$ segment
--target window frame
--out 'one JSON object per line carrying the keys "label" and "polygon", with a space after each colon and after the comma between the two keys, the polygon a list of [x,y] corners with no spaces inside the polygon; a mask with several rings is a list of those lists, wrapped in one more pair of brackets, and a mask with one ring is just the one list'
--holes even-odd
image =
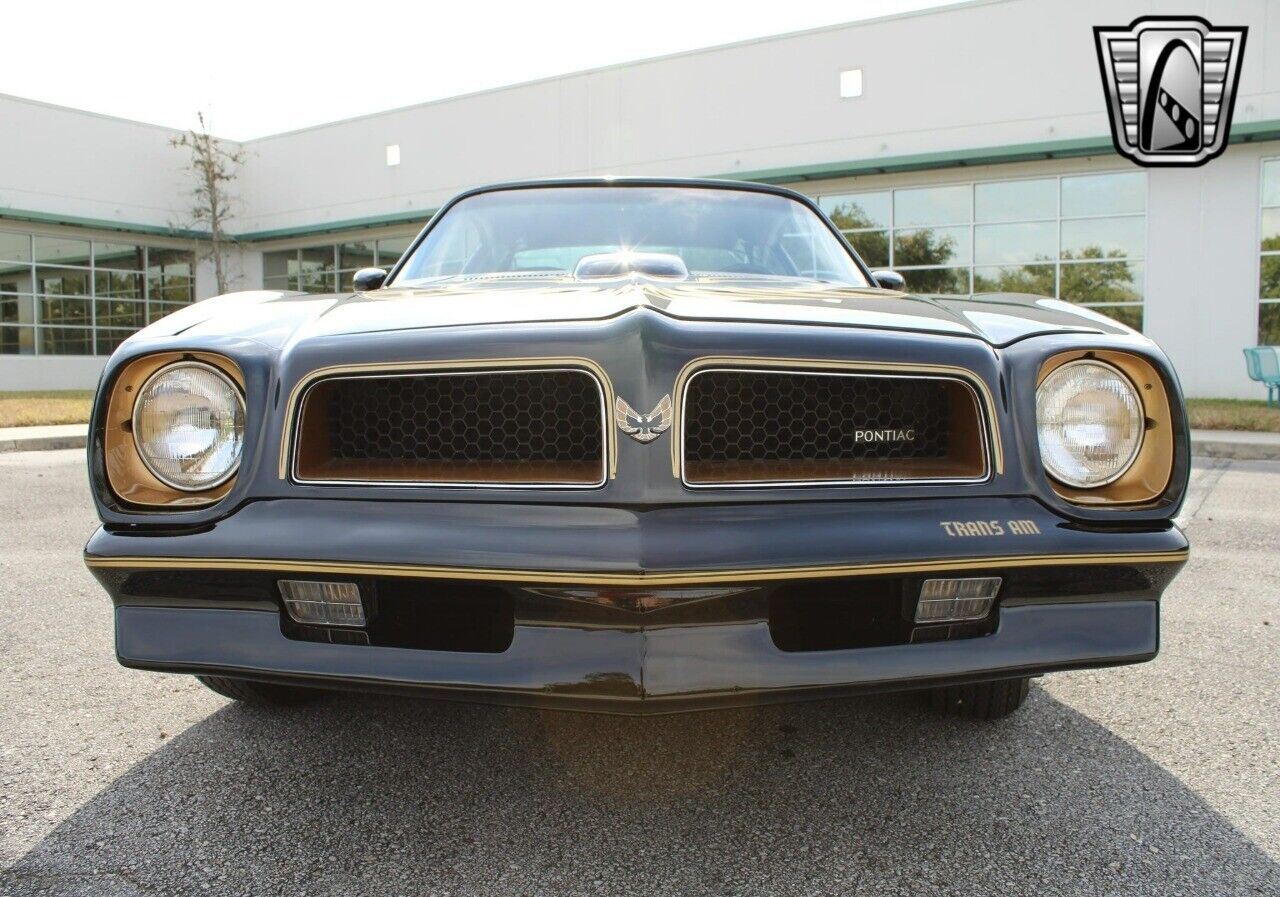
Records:
{"label": "window frame", "polygon": [[1280,209],[1280,204],[1270,205],[1265,204],[1266,192],[1266,169],[1268,163],[1277,163],[1278,178],[1280,175],[1280,156],[1264,156],[1259,159],[1258,178],[1258,196],[1254,244],[1258,260],[1254,294],[1256,302],[1255,317],[1255,345],[1267,345],[1263,340],[1263,327],[1262,314],[1264,305],[1273,305],[1280,306],[1280,295],[1273,297],[1262,296],[1263,284],[1263,268],[1267,257],[1280,257],[1280,249],[1270,250],[1263,249],[1262,244],[1264,234],[1263,223],[1266,211],[1273,209]]}
{"label": "window frame", "polygon": [[[884,226],[846,229],[836,227],[851,245],[856,234],[885,234],[889,253],[887,267],[906,275],[913,271],[934,271],[967,270],[968,293],[924,294],[956,299],[970,299],[974,297],[978,269],[987,269],[1044,265],[1053,267],[1054,292],[1052,298],[1061,299],[1063,265],[1085,265],[1102,261],[1112,261],[1138,266],[1142,273],[1138,301],[1104,302],[1071,302],[1104,313],[1106,308],[1138,308],[1144,316],[1146,296],[1146,269],[1149,253],[1149,179],[1144,172],[1121,168],[1110,168],[1101,170],[1082,170],[1026,175],[1010,178],[987,178],[962,181],[941,181],[917,184],[890,184],[862,189],[825,190],[816,194],[815,199],[830,218],[830,209],[825,203],[831,199],[887,193],[887,221]],[[969,250],[967,262],[939,265],[913,265],[899,266],[896,262],[896,244],[898,232],[964,227],[965,222],[949,222],[930,225],[897,225],[897,192],[946,187],[967,187],[969,191]],[[1096,260],[1063,258],[1063,222],[1138,218],[1142,219],[1141,254]],[[1143,210],[1139,212],[1116,212],[1081,215],[1063,215],[1063,181],[1073,178],[1106,175],[1141,175],[1143,179]],[[977,261],[977,231],[979,227],[1052,223],[1054,231],[1056,247],[1053,259],[1006,263]],[[1047,180],[1054,182],[1055,207],[1053,216],[1003,218],[997,221],[978,221],[977,187],[986,184],[1006,184]]]}
{"label": "window frame", "polygon": [[[348,291],[343,286],[344,275],[353,275],[359,268],[341,267],[341,247],[359,243],[372,244],[374,266],[389,270],[401,256],[403,252],[391,258],[383,260],[381,242],[403,238],[408,246],[412,245],[416,232],[398,233],[375,232],[369,235],[359,233],[342,235],[332,240],[318,243],[287,245],[281,248],[262,250],[264,258],[269,255],[282,257],[286,263],[286,273],[273,275],[262,273],[262,289],[313,293],[300,288],[306,278],[302,278],[302,253],[327,250],[329,254],[328,282],[323,289],[312,294],[340,293]],[[288,272],[289,261],[297,267],[297,275]]]}
{"label": "window frame", "polygon": [[[1,325],[30,335],[31,352],[18,352],[15,356],[76,357],[98,357],[111,353],[98,351],[104,339],[111,340],[125,332],[134,333],[141,329],[115,326],[98,322],[98,302],[130,302],[141,306],[143,321],[152,321],[152,253],[183,253],[189,270],[188,298],[179,305],[185,306],[195,302],[196,255],[195,250],[146,242],[126,232],[109,236],[24,229],[18,221],[0,220],[0,230],[6,234],[26,237],[29,259],[24,262],[14,262],[11,271],[21,271],[29,281],[29,290],[3,294],[31,301],[32,311],[30,323],[6,322]],[[72,265],[61,259],[40,261],[35,250],[35,241],[40,238],[88,243],[89,251],[84,264]],[[83,294],[53,293],[38,289],[41,270],[57,270],[80,273],[86,278],[87,288]],[[141,249],[141,270],[97,266],[98,244],[111,247],[131,246]],[[44,301],[80,301],[86,303],[88,313],[83,324],[63,324],[55,320],[45,320]],[[111,275],[137,276],[140,281],[140,295],[137,299],[98,294],[99,274],[106,275],[109,284]],[[42,350],[46,336],[53,336],[60,332],[76,333],[92,351],[88,353],[53,353]],[[176,300],[157,298],[153,301],[170,306],[179,304]]]}

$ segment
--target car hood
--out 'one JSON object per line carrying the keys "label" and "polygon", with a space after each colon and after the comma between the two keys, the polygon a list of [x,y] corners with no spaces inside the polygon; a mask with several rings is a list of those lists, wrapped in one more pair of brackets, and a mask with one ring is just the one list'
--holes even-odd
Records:
{"label": "car hood", "polygon": [[983,294],[970,299],[938,300],[879,289],[861,289],[807,282],[701,282],[665,283],[639,278],[595,284],[540,279],[518,283],[508,279],[456,281],[420,288],[399,288],[360,293],[321,295],[271,291],[233,293],[196,303],[149,326],[137,338],[189,335],[242,337],[278,347],[303,339],[411,329],[555,323],[608,319],[643,308],[682,320],[905,330],[980,339],[998,347],[1032,335],[1056,332],[1130,334],[1128,328],[1087,309],[1044,297],[1009,294]]}

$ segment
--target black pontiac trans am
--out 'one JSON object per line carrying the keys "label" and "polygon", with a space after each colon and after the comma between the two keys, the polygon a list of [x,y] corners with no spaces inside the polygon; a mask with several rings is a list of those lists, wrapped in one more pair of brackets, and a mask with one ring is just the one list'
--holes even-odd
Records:
{"label": "black pontiac trans am", "polygon": [[660,712],[891,689],[924,689],[940,709],[992,719],[1022,704],[1031,678],[1051,671],[1142,662],[1157,654],[1159,597],[1189,553],[1175,518],[1189,479],[1188,421],[1173,368],[1152,341],[1091,311],[1042,297],[995,295],[945,301],[908,295],[894,272],[871,272],[810,199],[784,189],[754,184],[657,180],[583,180],[504,185],[469,191],[445,205],[391,271],[361,270],[353,293],[323,296],[258,290],[212,298],[160,320],[124,343],[107,364],[94,407],[88,465],[101,524],[84,557],[114,602],[117,657],[129,667],[194,674],[213,690],[244,701],[287,702],[335,689],[411,689],[442,697],[629,713]]}

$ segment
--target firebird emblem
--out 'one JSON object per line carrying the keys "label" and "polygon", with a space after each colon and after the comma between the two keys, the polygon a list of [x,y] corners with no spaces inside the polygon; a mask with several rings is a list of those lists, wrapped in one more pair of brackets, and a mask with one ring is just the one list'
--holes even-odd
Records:
{"label": "firebird emblem", "polygon": [[619,397],[615,400],[615,411],[618,427],[625,433],[637,441],[646,444],[656,439],[671,426],[674,416],[672,400],[669,394],[664,396],[649,414],[641,414],[634,410],[626,401]]}

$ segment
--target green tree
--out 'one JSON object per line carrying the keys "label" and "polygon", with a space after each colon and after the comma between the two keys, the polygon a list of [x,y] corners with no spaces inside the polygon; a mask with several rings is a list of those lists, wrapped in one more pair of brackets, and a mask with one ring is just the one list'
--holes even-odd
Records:
{"label": "green tree", "polygon": [[[1258,345],[1280,345],[1280,302],[1262,301],[1259,306]],[[1262,256],[1261,262],[1259,298],[1263,300],[1280,299],[1280,256]],[[1271,236],[1263,239],[1261,243],[1261,251],[1280,251],[1280,236]]]}
{"label": "green tree", "polygon": [[192,130],[169,141],[172,147],[190,151],[189,168],[195,183],[192,190],[193,204],[191,210],[191,222],[208,228],[209,236],[207,254],[213,263],[218,294],[228,290],[228,276],[224,257],[235,241],[225,230],[226,225],[234,216],[234,203],[229,191],[246,157],[244,150],[233,150],[208,132],[204,116],[198,113],[199,130]]}
{"label": "green tree", "polygon": [[[1262,256],[1261,264],[1260,299],[1280,299],[1280,256]],[[1261,245],[1262,251],[1275,251],[1280,250],[1280,236],[1273,236],[1263,240]]]}
{"label": "green tree", "polygon": [[1055,267],[1050,259],[1048,264],[1029,264],[999,268],[995,274],[975,272],[974,292],[999,292],[1022,293],[1054,297],[1056,289]]}
{"label": "green tree", "polygon": [[890,265],[889,240],[889,235],[887,231],[864,231],[846,234],[847,238],[866,264],[873,268],[886,268]]}
{"label": "green tree", "polygon": [[868,229],[882,226],[871,219],[861,207],[855,203],[850,202],[839,205],[829,211],[829,216],[833,223],[841,230]]}
{"label": "green tree", "polygon": [[872,230],[880,225],[871,219],[862,208],[855,203],[844,203],[831,210],[829,214],[834,224],[843,231],[861,231],[845,235],[863,260],[871,267],[886,267],[890,264],[889,235],[888,230]]}
{"label": "green tree", "polygon": [[1117,260],[1124,254],[1117,250],[1106,252],[1099,246],[1088,246],[1075,253],[1068,251],[1062,253],[1062,260],[1090,260],[1080,264],[1062,264],[1061,269],[1059,297],[1067,301],[1082,303],[1131,302],[1141,301],[1142,297],[1135,287],[1133,270],[1127,262]]}
{"label": "green tree", "polygon": [[[856,201],[838,205],[829,211],[831,219],[846,235],[862,259],[872,268],[890,266],[890,234],[882,222],[872,219]],[[956,244],[954,238],[941,235],[932,229],[925,228],[908,232],[899,231],[895,240],[892,263],[897,268],[920,266],[945,266],[952,262]],[[909,290],[920,293],[965,294],[969,292],[967,269],[935,267],[935,270],[912,270],[903,272]]]}
{"label": "green tree", "polygon": [[904,233],[899,231],[895,240],[894,265],[901,267],[946,264],[951,261],[955,247],[955,239],[950,236],[941,236],[932,229],[926,228]]}
{"label": "green tree", "polygon": [[[925,228],[904,233],[900,231],[895,238],[893,263],[896,268],[945,265],[952,262],[956,242],[953,237],[941,235],[932,229]],[[908,289],[913,292],[929,294],[969,294],[968,268],[933,267],[928,269],[903,271]]]}

